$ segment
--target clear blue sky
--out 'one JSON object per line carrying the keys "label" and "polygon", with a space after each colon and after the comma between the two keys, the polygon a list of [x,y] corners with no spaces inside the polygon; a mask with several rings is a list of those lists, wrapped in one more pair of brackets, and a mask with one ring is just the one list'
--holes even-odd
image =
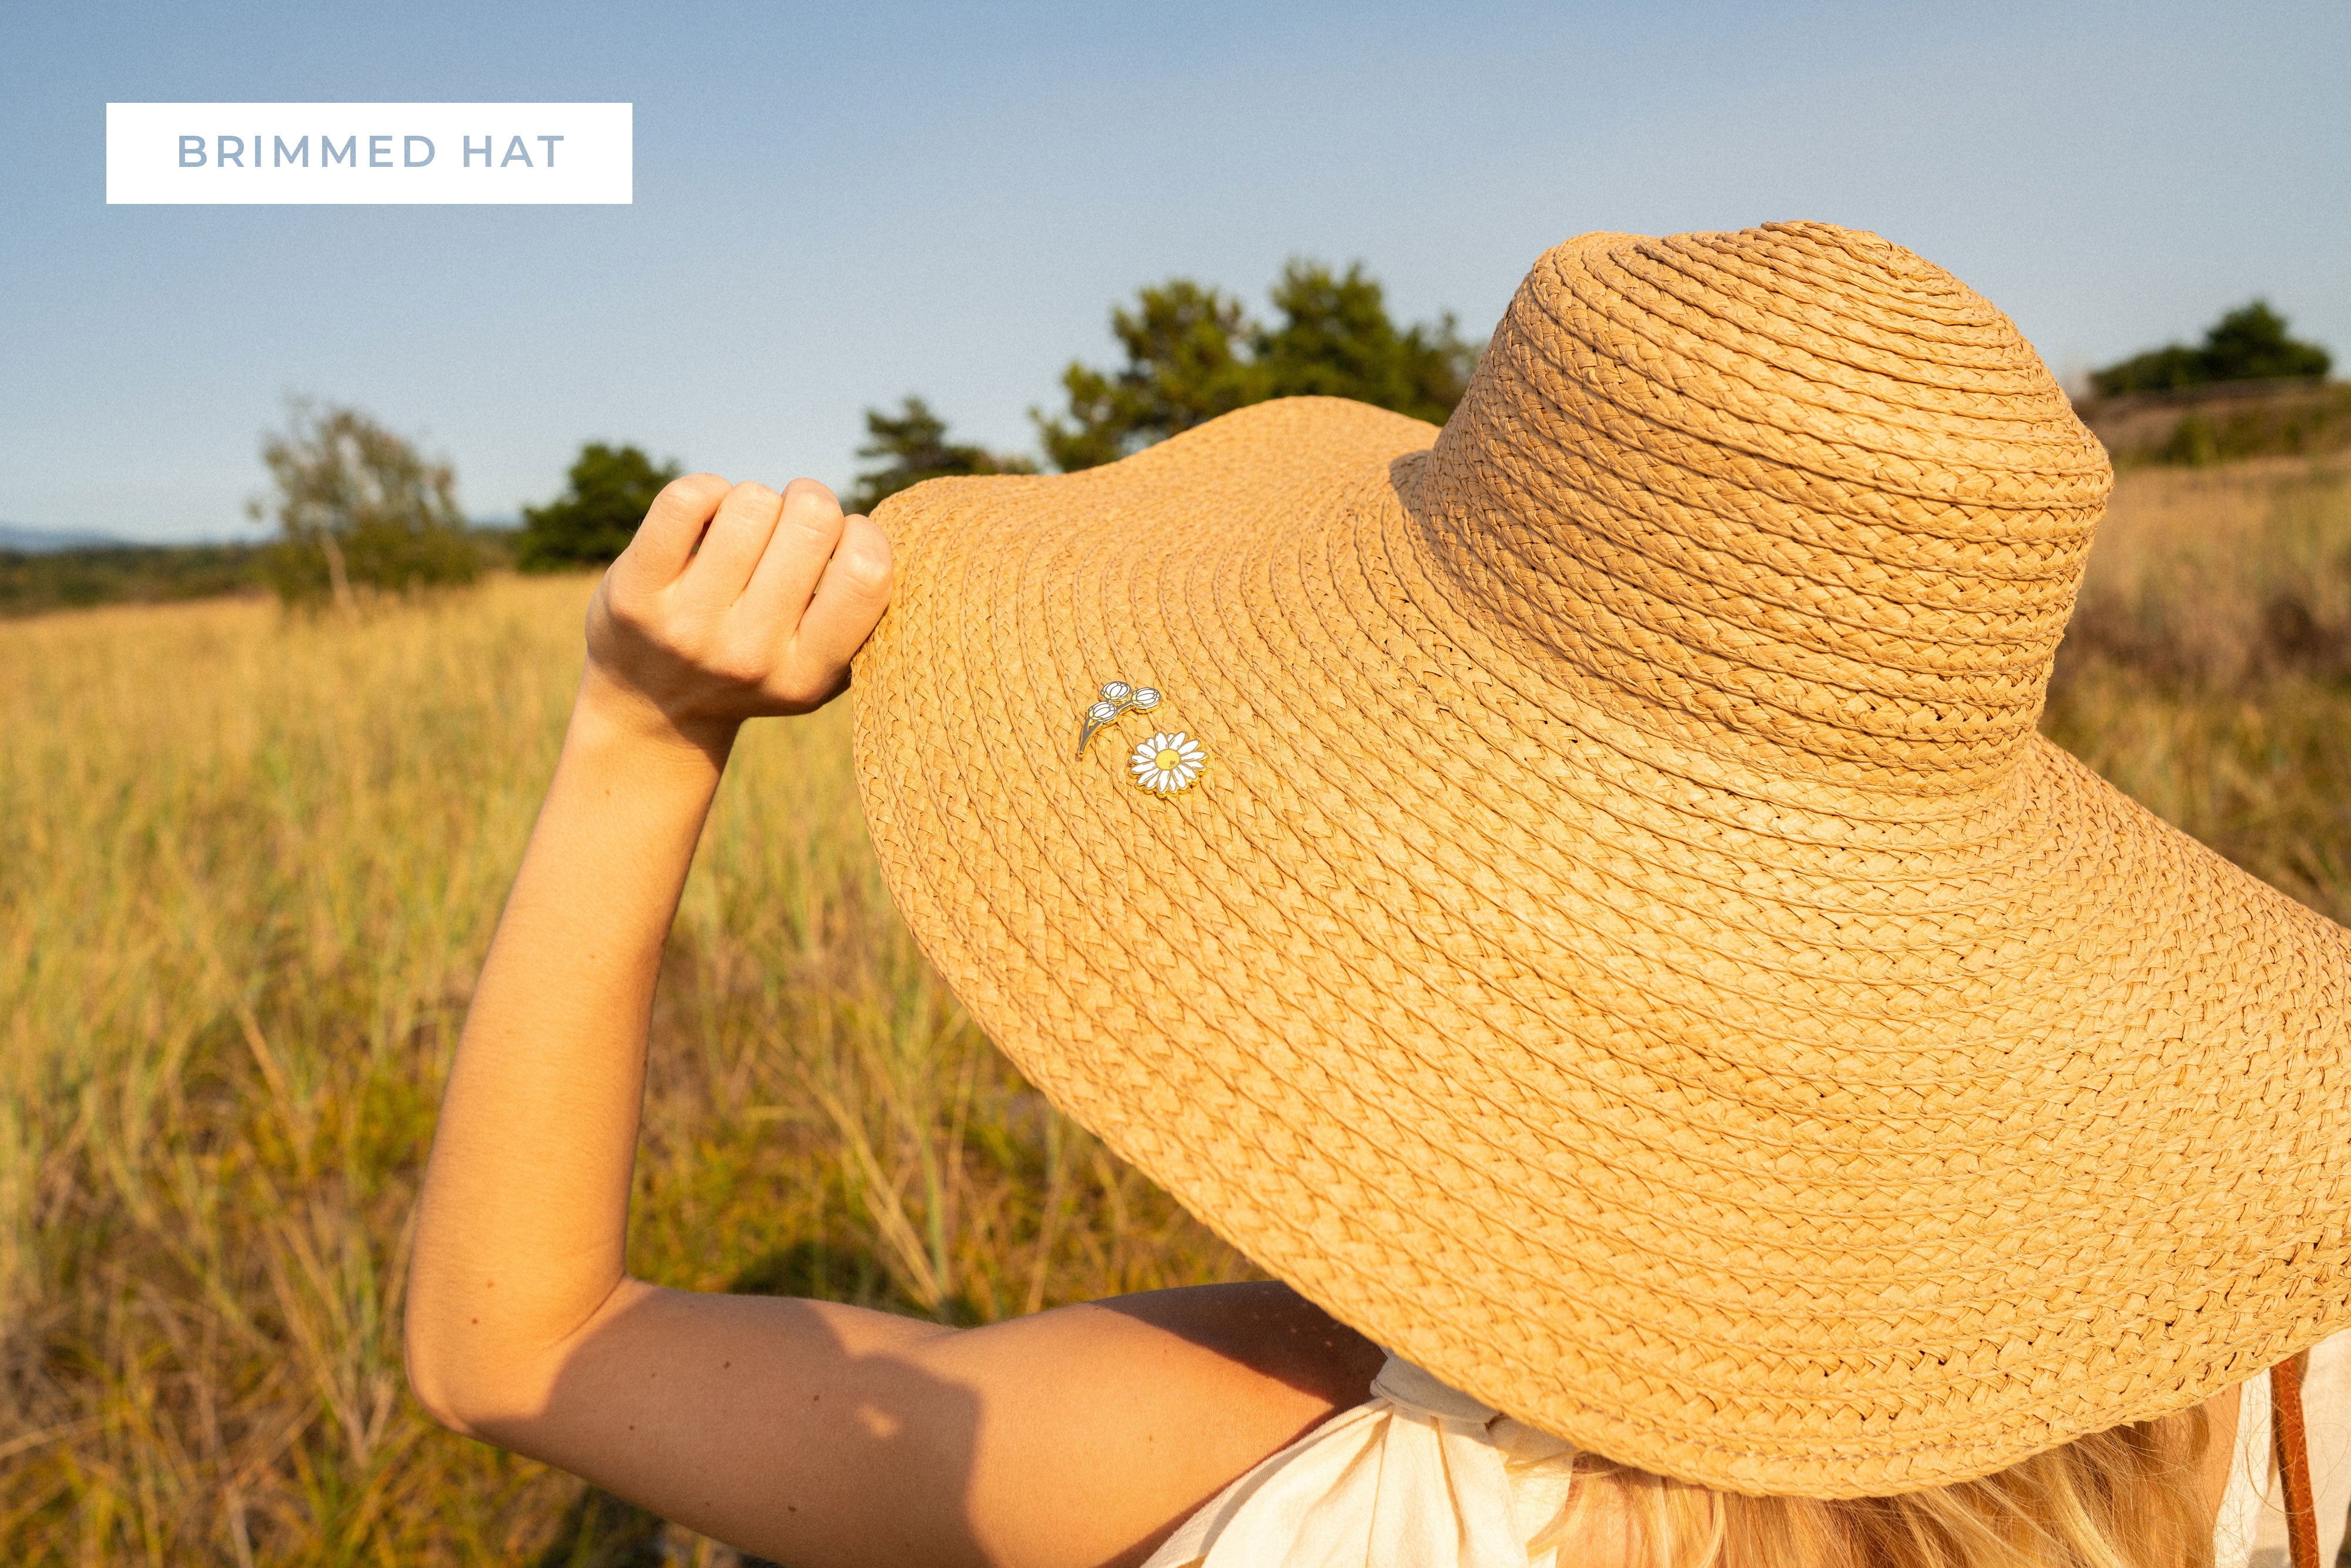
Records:
{"label": "clear blue sky", "polygon": [[[1625,4],[887,5],[110,5],[0,3],[0,521],[157,539],[231,536],[264,480],[256,444],[290,391],[357,403],[455,461],[466,509],[493,517],[553,494],[581,440],[623,439],[737,477],[850,479],[864,408],[919,391],[968,439],[1030,448],[1027,407],[1051,401],[1069,359],[1111,360],[1106,310],[1142,283],[1182,273],[1261,298],[1287,256],[1365,261],[1405,319],[1449,308],[1482,335],[1541,248],[1589,228],[1661,233],[1810,216],[1876,230],[1946,266],[2005,308],[2060,372],[2181,337],[2257,293],[2351,361],[2351,5],[2311,4]],[[107,100],[631,100],[635,104],[636,201],[632,207],[106,207],[102,109]]]}

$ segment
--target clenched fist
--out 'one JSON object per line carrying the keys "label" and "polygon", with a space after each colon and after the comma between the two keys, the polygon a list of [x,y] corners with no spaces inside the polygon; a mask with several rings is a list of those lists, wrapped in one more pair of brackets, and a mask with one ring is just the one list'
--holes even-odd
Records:
{"label": "clenched fist", "polygon": [[813,479],[794,479],[780,494],[763,486],[700,474],[674,480],[655,499],[632,544],[611,566],[596,591],[588,614],[588,695],[622,699],[645,725],[723,755],[742,721],[752,716],[804,713],[819,707],[847,686],[849,661],[875,626],[888,600],[892,569],[886,538],[866,517],[844,515],[833,494]]}

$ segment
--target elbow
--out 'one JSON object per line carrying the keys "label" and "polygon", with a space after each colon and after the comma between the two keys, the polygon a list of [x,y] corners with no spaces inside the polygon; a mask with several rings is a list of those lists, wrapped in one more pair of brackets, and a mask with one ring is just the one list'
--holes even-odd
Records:
{"label": "elbow", "polygon": [[485,1363],[420,1353],[414,1338],[410,1338],[404,1365],[410,1390],[434,1422],[459,1435],[519,1451],[526,1449],[532,1420],[547,1402],[521,1379],[499,1375]]}
{"label": "elbow", "polygon": [[405,1378],[417,1401],[434,1421],[456,1433],[511,1448],[528,1449],[531,1434],[553,1401],[561,1370],[577,1346],[580,1330],[558,1333],[542,1303],[487,1300],[486,1293],[451,1289],[447,1270],[434,1270],[423,1246],[412,1265],[402,1331]]}
{"label": "elbow", "polygon": [[401,1327],[404,1372],[410,1390],[426,1413],[439,1425],[463,1436],[493,1442],[500,1416],[509,1414],[520,1392],[513,1376],[500,1375],[518,1358],[499,1354],[510,1335],[510,1326],[451,1282],[451,1270],[438,1256],[430,1233],[422,1237],[410,1266]]}
{"label": "elbow", "polygon": [[531,1433],[550,1405],[567,1349],[561,1341],[551,1346],[529,1327],[470,1311],[439,1311],[430,1291],[423,1303],[413,1298],[402,1325],[403,1360],[408,1386],[426,1413],[438,1424],[458,1434],[521,1451],[530,1448]]}
{"label": "elbow", "polygon": [[403,1343],[404,1368],[409,1387],[422,1407],[437,1424],[463,1436],[478,1438],[485,1436],[477,1422],[482,1402],[477,1390],[443,1343],[412,1316],[404,1326]]}
{"label": "elbow", "polygon": [[511,1447],[514,1432],[545,1404],[545,1367],[530,1355],[516,1354],[495,1339],[486,1339],[478,1318],[455,1319],[429,1310],[417,1312],[413,1301],[402,1325],[404,1368],[409,1387],[423,1408],[436,1423],[463,1436]]}

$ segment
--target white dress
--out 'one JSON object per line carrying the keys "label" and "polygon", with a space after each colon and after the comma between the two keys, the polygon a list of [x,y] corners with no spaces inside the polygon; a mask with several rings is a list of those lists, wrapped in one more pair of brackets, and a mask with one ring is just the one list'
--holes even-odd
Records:
{"label": "white dress", "polygon": [[[1372,1399],[1339,1415],[1246,1473],[1190,1518],[1145,1564],[1145,1568],[1557,1568],[1553,1549],[1531,1556],[1527,1545],[1555,1516],[1569,1493],[1574,1448],[1492,1409],[1393,1356],[1371,1385]],[[2215,1568],[2286,1568],[2289,1559],[2284,1516],[2271,1449],[2268,1378],[2259,1375],[2243,1385],[2237,1444],[2215,1533]],[[2314,1347],[2304,1378],[2304,1400],[2320,1532],[2320,1563],[2335,1563],[2351,1511],[2351,1332]]]}

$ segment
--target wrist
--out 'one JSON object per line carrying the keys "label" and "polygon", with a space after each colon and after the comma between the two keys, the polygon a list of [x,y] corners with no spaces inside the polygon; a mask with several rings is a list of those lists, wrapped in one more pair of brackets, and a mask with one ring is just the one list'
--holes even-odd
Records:
{"label": "wrist", "polygon": [[619,747],[685,764],[695,772],[705,767],[723,769],[740,726],[740,720],[681,718],[672,715],[643,693],[612,679],[591,662],[586,668],[575,701],[571,722],[571,736],[600,746]]}

